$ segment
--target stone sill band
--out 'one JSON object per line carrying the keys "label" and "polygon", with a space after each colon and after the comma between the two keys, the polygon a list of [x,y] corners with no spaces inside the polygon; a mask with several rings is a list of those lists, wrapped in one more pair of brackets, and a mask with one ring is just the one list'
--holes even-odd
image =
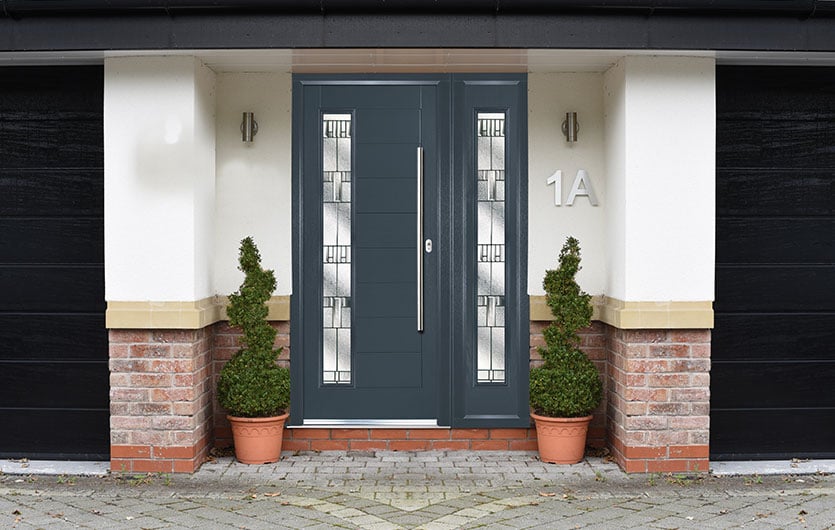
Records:
{"label": "stone sill band", "polygon": [[[713,310],[711,301],[627,302],[604,296],[595,296],[592,301],[593,307],[593,320],[601,321],[619,329],[713,329]],[[201,329],[216,322],[227,320],[226,314],[227,296],[215,296],[198,301],[188,302],[171,301],[163,302],[135,302],[111,301],[107,303],[106,327],[110,329]],[[272,321],[290,321],[290,295],[272,297],[267,304],[269,310],[268,319]],[[530,296],[530,321],[550,321],[552,317],[544,296]]]}

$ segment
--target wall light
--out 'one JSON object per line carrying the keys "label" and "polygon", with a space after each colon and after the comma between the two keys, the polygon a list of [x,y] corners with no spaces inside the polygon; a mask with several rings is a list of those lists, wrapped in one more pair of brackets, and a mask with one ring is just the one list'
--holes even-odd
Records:
{"label": "wall light", "polygon": [[240,128],[242,136],[242,141],[246,143],[251,143],[258,131],[258,125],[254,118],[254,112],[243,112],[241,126]]}
{"label": "wall light", "polygon": [[562,131],[566,138],[566,142],[572,143],[577,141],[577,136],[579,129],[579,123],[577,120],[577,112],[567,112],[565,119],[562,124]]}

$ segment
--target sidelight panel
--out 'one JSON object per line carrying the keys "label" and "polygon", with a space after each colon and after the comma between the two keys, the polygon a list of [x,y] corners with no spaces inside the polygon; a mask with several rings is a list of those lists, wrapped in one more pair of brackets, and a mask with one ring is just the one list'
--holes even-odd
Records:
{"label": "sidelight panel", "polygon": [[326,384],[348,384],[352,383],[351,362],[351,271],[352,165],[352,116],[348,114],[324,114],[322,118],[322,180],[323,244],[322,249],[323,337],[322,382]]}
{"label": "sidelight panel", "polygon": [[505,160],[506,138],[505,134],[506,118],[504,113],[478,112],[477,117],[477,180],[476,184],[477,238],[476,266],[477,276],[476,306],[477,344],[477,383],[505,383],[505,211]]}

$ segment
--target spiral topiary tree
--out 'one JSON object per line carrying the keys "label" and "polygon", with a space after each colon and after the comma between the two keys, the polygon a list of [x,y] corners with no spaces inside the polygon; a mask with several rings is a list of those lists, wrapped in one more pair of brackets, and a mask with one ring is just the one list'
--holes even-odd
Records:
{"label": "spiral topiary tree", "polygon": [[538,349],[545,362],[542,366],[530,369],[530,403],[535,413],[543,416],[567,418],[588,416],[600,403],[602,398],[602,384],[596,367],[579,347],[580,341],[577,331],[590,325],[592,312],[591,296],[581,290],[575,279],[581,261],[579,241],[570,236],[560,251],[558,269],[546,271],[543,286],[546,292],[546,301],[551,310],[554,320],[544,331],[546,346]]}
{"label": "spiral topiary tree", "polygon": [[249,418],[277,416],[289,407],[290,387],[290,375],[288,369],[277,365],[276,360],[282,349],[273,349],[276,332],[267,320],[268,310],[266,303],[277,286],[274,271],[261,268],[261,256],[251,237],[241,240],[238,268],[246,275],[238,291],[230,295],[227,310],[230,325],[243,331],[242,346],[224,366],[220,374],[217,387],[219,403],[233,416]]}

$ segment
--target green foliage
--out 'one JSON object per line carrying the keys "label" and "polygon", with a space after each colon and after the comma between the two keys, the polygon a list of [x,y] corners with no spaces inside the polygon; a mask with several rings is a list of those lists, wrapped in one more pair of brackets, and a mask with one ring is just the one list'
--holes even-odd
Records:
{"label": "green foliage", "polygon": [[273,349],[276,332],[267,320],[268,310],[266,304],[276,287],[274,271],[262,269],[260,253],[250,236],[242,240],[240,248],[239,268],[246,276],[238,291],[230,295],[227,310],[230,325],[241,329],[243,333],[241,341],[243,345],[223,367],[218,382],[218,397],[220,404],[234,416],[245,417],[267,417],[280,414],[289,406],[290,388],[290,375],[288,369],[277,365],[276,360],[282,349]]}
{"label": "green foliage", "polygon": [[544,360],[543,366],[531,369],[530,378],[530,404],[537,414],[554,417],[580,417],[588,415],[599,405],[602,398],[602,385],[596,367],[579,348],[580,340],[577,331],[590,325],[592,312],[591,296],[581,290],[575,279],[577,273],[580,269],[580,252],[579,241],[569,236],[560,253],[558,269],[546,271],[543,286],[546,292],[546,301],[555,319],[543,332],[547,346],[538,349]]}

